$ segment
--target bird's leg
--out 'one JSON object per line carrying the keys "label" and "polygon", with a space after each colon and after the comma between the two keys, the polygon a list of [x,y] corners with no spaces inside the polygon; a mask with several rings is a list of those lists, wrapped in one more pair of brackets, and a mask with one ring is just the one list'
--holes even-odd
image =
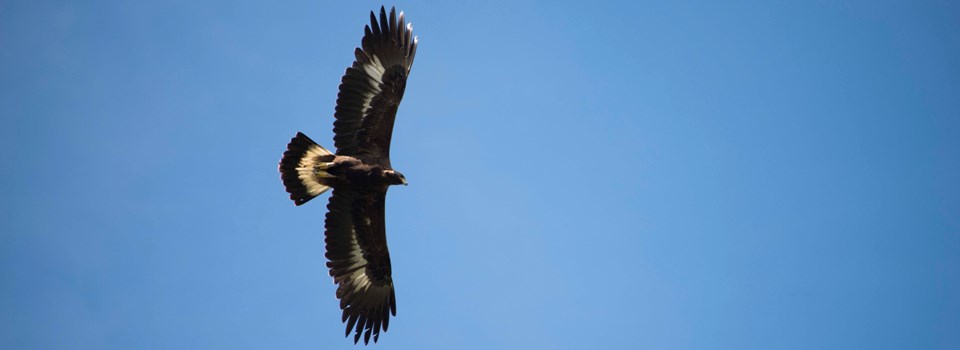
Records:
{"label": "bird's leg", "polygon": [[313,171],[316,176],[324,178],[334,178],[337,176],[330,173],[328,170],[336,165],[334,162],[318,162],[314,167]]}

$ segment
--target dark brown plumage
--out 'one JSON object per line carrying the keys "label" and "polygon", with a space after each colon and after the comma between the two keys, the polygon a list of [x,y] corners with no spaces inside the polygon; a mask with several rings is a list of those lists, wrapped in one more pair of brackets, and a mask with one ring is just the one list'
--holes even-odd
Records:
{"label": "dark brown plumage", "polygon": [[372,337],[376,343],[381,330],[387,331],[390,315],[396,316],[396,303],[385,231],[384,209],[387,189],[390,185],[407,184],[404,176],[392,169],[389,157],[392,132],[396,114],[416,52],[417,40],[412,34],[412,26],[405,23],[403,14],[381,7],[379,18],[372,11],[360,47],[355,50],[356,61],[346,71],[339,88],[334,125],[336,153],[331,153],[300,132],[292,139],[280,162],[281,180],[294,203],[299,206],[332,188],[325,223],[325,235],[327,266],[338,287],[336,294],[342,310],[342,321],[346,323],[346,334],[353,332],[355,344],[362,336],[366,345]]}

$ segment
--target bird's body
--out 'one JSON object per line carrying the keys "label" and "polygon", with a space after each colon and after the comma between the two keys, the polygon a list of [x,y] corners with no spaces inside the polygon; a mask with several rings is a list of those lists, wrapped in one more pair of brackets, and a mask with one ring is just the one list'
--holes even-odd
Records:
{"label": "bird's body", "polygon": [[[405,184],[405,178],[397,172],[377,163],[366,163],[358,157],[338,155],[321,157],[314,163],[312,168],[308,167],[312,180],[326,187],[335,188],[352,188],[359,191],[385,192],[390,185]],[[308,142],[314,142],[301,133],[297,136]]]}
{"label": "bird's body", "polygon": [[404,25],[404,15],[392,9],[388,15],[382,6],[379,18],[371,11],[371,24],[366,27],[361,47],[355,50],[356,60],[343,76],[338,95],[334,126],[336,153],[330,152],[300,132],[291,141],[279,164],[282,182],[294,203],[299,206],[332,188],[325,224],[325,235],[327,266],[338,287],[337,293],[347,334],[355,329],[355,343],[362,335],[366,344],[372,335],[376,343],[381,329],[387,330],[390,315],[396,315],[396,301],[386,240],[384,216],[385,196],[390,185],[407,184],[404,175],[392,169],[389,153],[394,121],[416,51],[417,39],[412,36],[412,25]]}

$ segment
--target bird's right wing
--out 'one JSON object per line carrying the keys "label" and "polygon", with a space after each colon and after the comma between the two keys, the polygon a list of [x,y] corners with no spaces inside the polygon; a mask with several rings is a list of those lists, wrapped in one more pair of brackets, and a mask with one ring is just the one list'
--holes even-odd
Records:
{"label": "bird's right wing", "polygon": [[392,8],[388,18],[385,8],[381,7],[379,22],[372,11],[370,15],[371,23],[365,29],[365,34],[362,40],[362,47],[355,50],[356,61],[347,69],[339,87],[334,126],[336,154],[356,156],[389,167],[389,152],[394,122],[397,110],[404,93],[406,81],[415,57],[417,41],[412,32],[412,25],[405,26],[403,12],[398,17]]}

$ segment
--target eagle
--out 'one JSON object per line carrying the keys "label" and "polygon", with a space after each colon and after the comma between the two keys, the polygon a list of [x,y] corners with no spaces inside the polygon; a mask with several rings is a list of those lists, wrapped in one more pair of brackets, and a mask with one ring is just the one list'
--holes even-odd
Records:
{"label": "eagle", "polygon": [[392,168],[389,156],[392,132],[396,115],[414,59],[418,42],[412,31],[412,24],[406,23],[403,12],[397,13],[393,7],[388,14],[382,6],[378,18],[372,10],[369,24],[365,29],[360,48],[354,49],[355,60],[342,77],[337,98],[333,124],[335,153],[330,152],[299,131],[291,140],[279,163],[280,178],[294,205],[300,206],[331,189],[325,222],[326,265],[337,287],[336,296],[339,300],[347,337],[354,330],[354,344],[362,337],[367,345],[371,336],[376,344],[381,330],[387,331],[390,316],[396,316],[396,302],[385,229],[385,198],[390,185],[408,185],[405,176]]}

